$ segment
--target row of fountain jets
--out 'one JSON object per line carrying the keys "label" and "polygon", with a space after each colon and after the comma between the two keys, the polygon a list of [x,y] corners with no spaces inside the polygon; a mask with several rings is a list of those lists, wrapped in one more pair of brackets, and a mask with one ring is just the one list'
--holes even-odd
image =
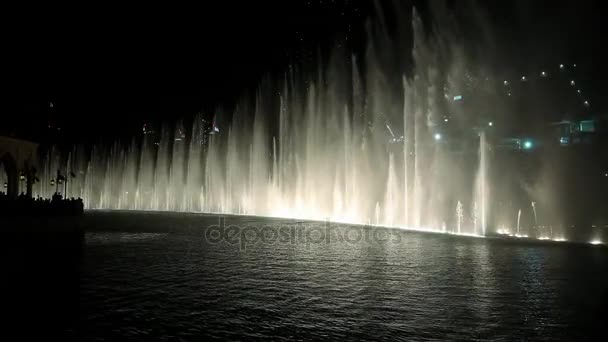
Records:
{"label": "row of fountain jets", "polygon": [[[384,36],[387,31],[370,29],[369,45],[363,65],[354,57],[336,52],[321,72],[303,75],[297,67],[290,68],[281,82],[263,82],[254,98],[242,101],[218,134],[208,137],[200,117],[195,119],[190,131],[179,123],[174,127],[165,126],[156,140],[146,137],[126,145],[117,142],[111,146],[100,144],[90,149],[77,145],[67,157],[57,150],[50,150],[43,162],[35,195],[49,197],[58,189],[50,184],[58,169],[77,176],[68,180],[66,197],[83,197],[87,209],[179,211],[266,216],[377,225],[462,235],[488,236],[494,233],[522,238],[533,234],[524,234],[520,226],[521,209],[518,214],[516,229],[503,227],[488,232],[489,203],[499,197],[492,193],[489,179],[486,135],[480,132],[477,153],[470,159],[449,153],[446,144],[435,141],[436,129],[430,122],[441,115],[446,105],[443,90],[449,82],[452,89],[465,86],[454,84],[468,63],[461,54],[441,55],[450,49],[440,49],[461,40],[438,32],[432,39],[424,30],[420,17],[414,12],[412,17],[414,70],[411,77],[395,73],[400,61],[387,62],[385,51],[396,51],[398,43]],[[403,138],[397,150],[387,146],[384,130],[387,117],[400,124]],[[456,117],[449,122],[456,126],[471,127],[471,117]],[[534,234],[535,238],[564,241],[563,237],[554,235],[550,233]]]}

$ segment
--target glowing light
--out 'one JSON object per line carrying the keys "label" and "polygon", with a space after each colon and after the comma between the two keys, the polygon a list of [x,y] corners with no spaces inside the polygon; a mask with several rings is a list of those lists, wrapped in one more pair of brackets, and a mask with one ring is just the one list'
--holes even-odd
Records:
{"label": "glowing light", "polygon": [[577,93],[581,94],[582,93],[580,89],[579,90],[578,88]]}
{"label": "glowing light", "polygon": [[521,79],[522,82],[526,82],[527,80],[528,79],[524,76],[522,76]]}
{"label": "glowing light", "polygon": [[585,99],[584,104],[585,106],[589,106],[590,105],[588,101],[586,100]]}
{"label": "glowing light", "polygon": [[544,71],[541,72],[541,77],[546,77],[547,75],[548,74]]}
{"label": "glowing light", "polygon": [[[372,141],[371,149],[366,142],[367,131],[363,131],[363,140],[358,139],[360,134],[349,127],[349,117],[342,112],[340,98],[335,98],[331,87],[320,87],[316,90],[310,85],[312,96],[299,95],[300,81],[286,82],[284,89],[296,94],[266,100],[266,90],[258,96],[265,101],[248,101],[234,114],[233,125],[222,126],[222,139],[209,139],[206,135],[220,130],[215,121],[191,126],[191,145],[175,147],[172,141],[183,141],[182,131],[155,134],[162,143],[151,141],[159,149],[148,147],[148,139],[132,152],[127,146],[100,152],[103,158],[92,158],[89,165],[76,158],[72,164],[86,166],[82,187],[87,192],[86,203],[87,208],[110,208],[207,212],[224,214],[267,215],[276,211],[275,215],[282,217],[324,220],[333,216],[338,221],[366,223],[372,221],[386,225],[437,222],[444,212],[431,206],[436,202],[462,195],[467,214],[460,221],[466,222],[468,231],[485,231],[488,213],[494,196],[486,195],[492,179],[486,174],[493,164],[484,155],[493,145],[480,138],[480,159],[469,169],[467,164],[462,170],[451,162],[452,156],[444,156],[432,150],[441,149],[454,139],[448,130],[431,131],[425,136],[414,134],[427,129],[417,113],[428,108],[428,99],[423,92],[408,92],[407,103],[403,111],[404,134],[408,135],[408,144],[403,147],[403,154],[416,155],[410,159],[393,153],[398,147],[388,150]],[[251,113],[271,112],[281,102],[280,124],[261,119],[251,119]],[[372,87],[363,93],[362,103],[374,103],[375,99],[387,97],[384,87]],[[351,74],[328,67],[327,74],[332,75],[335,70],[338,84],[351,84]],[[451,177],[437,177],[435,171],[454,166]],[[442,86],[431,81],[411,84],[413,88]],[[211,141],[205,148],[195,148],[195,139]],[[456,101],[463,100],[463,95],[451,93],[452,98]],[[476,186],[475,171],[478,167],[480,188]],[[328,140],[337,140],[340,146],[327,145]],[[359,65],[363,70],[373,69],[373,62],[368,68],[364,63]],[[139,190],[142,197],[126,199],[125,194],[139,196]],[[444,142],[441,132],[445,131],[449,138]],[[402,105],[390,97],[386,102]],[[375,138],[381,132],[374,131],[371,138]],[[360,81],[353,77],[352,84]],[[538,76],[538,69],[531,75]],[[147,130],[156,129],[152,124]],[[339,79],[344,74],[344,83]]]}
{"label": "glowing light", "polygon": [[523,145],[524,149],[530,149],[534,146],[533,145],[532,141],[528,140],[526,140]]}
{"label": "glowing light", "polygon": [[571,86],[575,86],[576,84],[577,83],[573,80],[571,80],[570,83]]}
{"label": "glowing light", "polygon": [[509,230],[504,228],[497,230],[497,234],[502,235],[508,235],[510,236],[511,234]]}
{"label": "glowing light", "polygon": [[445,117],[444,122],[448,122],[449,120],[450,119],[446,118]]}
{"label": "glowing light", "polygon": [[601,240],[597,239],[590,241],[590,244],[595,245],[601,245],[604,243]]}
{"label": "glowing light", "polygon": [[493,122],[489,122],[488,125],[488,126],[492,127],[493,126]]}
{"label": "glowing light", "polygon": [[559,67],[560,69],[564,69],[564,64],[560,64]]}
{"label": "glowing light", "polygon": [[506,86],[510,85],[508,84],[510,83],[506,80],[502,83]]}

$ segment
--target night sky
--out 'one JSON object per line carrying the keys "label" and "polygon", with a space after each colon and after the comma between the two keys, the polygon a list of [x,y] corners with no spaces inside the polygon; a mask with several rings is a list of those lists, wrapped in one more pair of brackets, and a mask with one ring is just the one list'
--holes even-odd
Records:
{"label": "night sky", "polygon": [[[18,136],[38,141],[49,140],[49,124],[53,133],[52,139],[70,142],[93,141],[101,137],[128,136],[138,134],[144,122],[174,121],[201,112],[211,113],[220,103],[229,108],[240,95],[254,88],[262,76],[283,71],[290,61],[306,61],[319,50],[328,49],[338,37],[348,36],[355,49],[359,49],[363,38],[365,19],[373,15],[373,1],[323,0],[285,1],[241,1],[201,2],[195,7],[186,7],[145,4],[131,7],[101,3],[85,6],[39,7],[32,4],[19,8],[5,8],[2,32],[4,89],[0,134]],[[605,26],[599,1],[545,1],[492,1],[491,7],[482,4],[484,20],[490,29],[502,62],[515,73],[533,70],[561,62],[578,63],[585,76],[583,81],[594,103],[594,110],[605,112],[606,68]],[[448,1],[448,7],[464,19],[477,13],[461,13],[461,1]],[[414,1],[427,21],[426,1]]]}

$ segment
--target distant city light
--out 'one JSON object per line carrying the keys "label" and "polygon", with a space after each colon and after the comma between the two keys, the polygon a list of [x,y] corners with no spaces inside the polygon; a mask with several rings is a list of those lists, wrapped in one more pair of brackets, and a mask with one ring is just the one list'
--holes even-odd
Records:
{"label": "distant city light", "polygon": [[444,122],[448,122],[449,120],[450,119],[446,118],[445,117]]}
{"label": "distant city light", "polygon": [[546,77],[547,75],[548,74],[544,71],[541,72],[541,77]]}
{"label": "distant city light", "polygon": [[493,122],[490,121],[488,124],[491,128],[493,126]]}
{"label": "distant city light", "polygon": [[578,88],[577,93],[581,94],[582,93],[580,89],[579,90]]}
{"label": "distant city light", "polygon": [[571,86],[575,86],[576,84],[574,80],[571,80],[570,83]]}
{"label": "distant city light", "polygon": [[526,82],[527,80],[528,79],[524,76],[522,76],[521,79],[521,81]]}
{"label": "distant city light", "polygon": [[564,69],[564,64],[560,64],[559,68],[562,69]]}
{"label": "distant city light", "polygon": [[434,136],[434,138],[437,142],[438,141],[442,139],[442,135],[440,133],[436,133]]}
{"label": "distant city light", "polygon": [[508,84],[510,83],[506,80],[502,83],[506,86],[510,85]]}
{"label": "distant city light", "polygon": [[529,140],[526,140],[523,145],[524,149],[531,149],[533,147],[533,143]]}
{"label": "distant city light", "polygon": [[584,105],[588,107],[589,106],[589,102],[585,100],[584,103]]}
{"label": "distant city light", "polygon": [[574,66],[576,69],[577,65],[578,64],[573,64],[573,68]]}

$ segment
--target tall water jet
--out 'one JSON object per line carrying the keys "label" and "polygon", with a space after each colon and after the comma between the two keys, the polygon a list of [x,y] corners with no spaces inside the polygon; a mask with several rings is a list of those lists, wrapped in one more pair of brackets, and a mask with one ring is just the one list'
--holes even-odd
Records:
{"label": "tall water jet", "polygon": [[518,210],[517,219],[517,235],[521,234],[520,233],[520,227],[521,211],[522,213],[521,209]]}
{"label": "tall water jet", "polygon": [[473,207],[472,217],[473,219],[473,224],[474,232],[477,233],[478,233],[479,227],[478,222],[479,224],[479,210],[477,202],[474,202]]}
{"label": "tall water jet", "polygon": [[486,236],[486,223],[488,193],[487,174],[487,155],[486,136],[485,132],[481,132],[479,136],[479,164],[476,185],[476,190],[475,203],[479,205],[478,211],[480,228],[479,235]]}
{"label": "tall water jet", "polygon": [[456,211],[457,219],[457,233],[460,234],[462,233],[462,224],[464,216],[464,213],[462,204],[459,200],[457,203]]}
{"label": "tall water jet", "polygon": [[[194,119],[192,126],[165,124],[156,135],[144,130],[143,138],[130,144],[96,145],[87,153],[74,153],[67,160],[51,150],[45,160],[43,182],[50,180],[57,169],[73,170],[79,175],[70,187],[70,193],[84,197],[86,208],[183,211],[254,215],[358,223],[486,235],[489,193],[487,175],[488,163],[485,133],[479,135],[479,146],[467,146],[466,156],[475,155],[469,162],[456,162],[463,154],[451,152],[452,142],[474,139],[474,119],[466,115],[452,121],[467,132],[452,137],[437,124],[452,104],[453,95],[466,85],[462,71],[466,65],[465,55],[448,49],[459,38],[445,35],[439,28],[433,35],[426,32],[419,16],[414,12],[409,29],[400,38],[409,39],[413,31],[413,45],[408,52],[413,64],[405,67],[398,53],[400,39],[391,39],[382,23],[370,23],[365,59],[337,52],[322,62],[317,72],[305,73],[296,65],[275,81],[262,82],[252,98],[243,98],[232,113],[213,113],[213,117],[224,116],[221,125],[204,126],[202,114]],[[40,196],[50,197],[55,189],[42,185],[36,191]],[[473,220],[464,218],[464,208],[473,208]],[[453,220],[455,199],[458,199],[456,228]]]}
{"label": "tall water jet", "polygon": [[403,140],[403,206],[403,222],[407,227],[410,223],[410,218],[409,216],[410,212],[409,184],[408,179],[409,173],[408,173],[410,153],[409,152],[409,137],[406,138],[408,130],[408,116],[411,111],[409,107],[410,101],[408,100],[409,92],[407,79],[404,75],[402,78],[403,92]]}
{"label": "tall water jet", "polygon": [[536,208],[536,202],[532,201],[531,204],[532,210],[533,208],[535,227],[539,226],[538,225],[537,213]]}

